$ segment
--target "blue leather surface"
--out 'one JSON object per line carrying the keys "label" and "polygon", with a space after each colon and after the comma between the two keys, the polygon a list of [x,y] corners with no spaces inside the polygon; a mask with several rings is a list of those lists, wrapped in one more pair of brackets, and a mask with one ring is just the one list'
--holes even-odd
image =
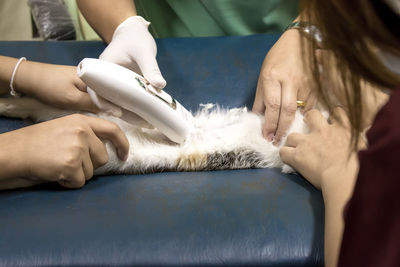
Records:
{"label": "blue leather surface", "polygon": [[[277,170],[265,169],[249,170],[179,173],[164,173],[148,175],[123,175],[94,178],[81,190],[65,190],[54,184],[49,184],[29,189],[0,192],[0,266],[89,265],[234,265],[299,266],[321,266],[323,261],[323,221],[324,209],[321,194],[302,178],[296,175],[283,175]],[[200,103],[212,102],[231,107],[246,105],[251,106],[260,67],[266,52],[276,40],[277,36],[260,35],[243,37],[182,38],[158,40],[158,61],[168,83],[167,90],[186,106],[194,111]],[[83,57],[97,57],[105,46],[99,42],[0,42],[0,54],[18,57],[25,56],[30,59],[52,63],[76,65]],[[0,132],[8,131],[28,124],[22,121],[0,118]]]}

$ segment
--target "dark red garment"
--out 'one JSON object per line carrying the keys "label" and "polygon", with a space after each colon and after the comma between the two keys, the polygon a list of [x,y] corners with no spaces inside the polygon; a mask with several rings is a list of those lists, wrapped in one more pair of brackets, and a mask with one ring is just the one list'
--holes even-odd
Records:
{"label": "dark red garment", "polygon": [[378,113],[371,128],[367,134],[369,145],[368,150],[359,152],[360,168],[353,195],[347,206],[345,217],[345,226],[338,266],[375,266],[382,266],[386,267],[393,266],[400,267],[400,89],[393,91],[388,102]]}

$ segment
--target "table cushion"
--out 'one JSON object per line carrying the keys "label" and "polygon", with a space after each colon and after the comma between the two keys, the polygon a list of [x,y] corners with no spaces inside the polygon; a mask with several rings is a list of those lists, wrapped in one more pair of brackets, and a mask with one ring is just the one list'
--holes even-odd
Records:
{"label": "table cushion", "polygon": [[[39,266],[60,265],[64,266],[181,265],[252,265],[279,266],[323,266],[323,241],[324,207],[320,192],[298,175],[282,174],[276,169],[249,169],[205,172],[175,172],[144,175],[120,175],[96,177],[80,190],[66,190],[55,184],[48,184],[26,189],[0,192],[0,266]],[[223,37],[158,39],[158,61],[162,72],[168,83],[166,90],[190,110],[197,110],[199,103],[216,103],[228,107],[251,106],[261,65],[267,51],[277,39],[278,35],[257,35],[242,37]],[[0,42],[0,54],[57,64],[76,65],[83,57],[97,57],[105,47],[102,42]],[[0,133],[28,125],[26,121],[4,118],[0,118]]]}

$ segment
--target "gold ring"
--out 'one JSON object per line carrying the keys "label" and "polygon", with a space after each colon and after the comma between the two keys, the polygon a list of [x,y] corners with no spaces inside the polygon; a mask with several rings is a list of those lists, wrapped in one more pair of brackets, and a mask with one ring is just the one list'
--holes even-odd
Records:
{"label": "gold ring", "polygon": [[296,103],[297,103],[297,107],[298,107],[302,108],[306,106],[306,101],[297,100]]}

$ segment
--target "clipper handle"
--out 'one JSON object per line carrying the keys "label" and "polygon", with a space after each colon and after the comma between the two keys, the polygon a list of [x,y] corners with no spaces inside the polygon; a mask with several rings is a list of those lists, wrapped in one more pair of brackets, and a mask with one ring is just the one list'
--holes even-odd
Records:
{"label": "clipper handle", "polygon": [[192,114],[187,110],[177,101],[164,91],[158,92],[140,75],[128,69],[113,63],[99,59],[85,58],[79,64],[77,69],[78,75],[86,84],[100,96],[116,105],[134,113],[138,115],[147,121],[159,130],[171,140],[177,143],[183,143],[186,139],[190,132],[192,127]]}

